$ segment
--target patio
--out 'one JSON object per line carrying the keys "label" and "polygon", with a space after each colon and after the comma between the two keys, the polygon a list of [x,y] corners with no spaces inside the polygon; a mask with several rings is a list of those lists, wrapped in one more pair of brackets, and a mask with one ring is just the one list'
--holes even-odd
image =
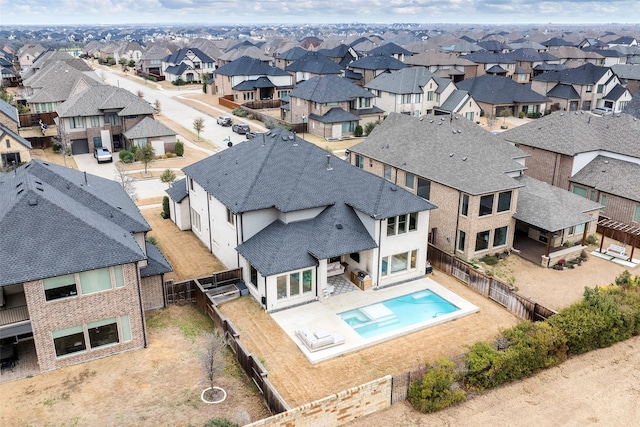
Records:
{"label": "patio", "polygon": [[0,384],[28,377],[40,373],[38,365],[34,339],[23,340],[17,343],[17,354],[18,358],[14,366],[3,368],[0,372]]}
{"label": "patio", "polygon": [[[439,284],[427,276],[403,284],[367,291],[361,291],[343,276],[335,276],[330,279],[339,284],[335,288],[334,294],[327,299],[280,311],[272,314],[274,320],[297,346],[307,359],[313,364],[405,335],[423,329],[477,312],[479,308]],[[367,339],[362,337],[337,315],[339,313],[366,306],[407,294],[426,289],[430,289],[461,309],[426,321],[403,327],[391,332]],[[327,348],[311,351],[295,333],[302,328],[312,333],[321,331],[337,337],[344,338],[344,342]]]}

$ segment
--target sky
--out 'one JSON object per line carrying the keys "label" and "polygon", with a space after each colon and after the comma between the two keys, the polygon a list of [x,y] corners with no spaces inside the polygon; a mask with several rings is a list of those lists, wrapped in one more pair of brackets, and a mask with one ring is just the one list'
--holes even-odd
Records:
{"label": "sky", "polygon": [[0,26],[20,25],[137,24],[290,24],[357,23],[443,23],[524,24],[533,23],[570,24],[591,23],[640,23],[640,9],[638,0],[557,0],[551,1],[541,0],[305,0],[291,1],[269,0],[19,0],[0,0]]}

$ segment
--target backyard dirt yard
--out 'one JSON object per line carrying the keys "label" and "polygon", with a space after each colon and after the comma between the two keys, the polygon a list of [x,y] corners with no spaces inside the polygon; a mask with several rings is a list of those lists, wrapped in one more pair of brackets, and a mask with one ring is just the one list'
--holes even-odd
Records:
{"label": "backyard dirt yard", "polygon": [[226,417],[242,424],[258,420],[270,415],[254,385],[229,357],[229,366],[216,383],[227,391],[227,400],[218,404],[204,404],[199,397],[204,387],[204,371],[199,358],[205,342],[202,332],[213,331],[213,323],[193,305],[184,305],[147,312],[148,348],[129,352],[57,370],[32,377],[0,385],[0,425],[4,427],[45,426],[195,426],[200,427],[211,418]]}

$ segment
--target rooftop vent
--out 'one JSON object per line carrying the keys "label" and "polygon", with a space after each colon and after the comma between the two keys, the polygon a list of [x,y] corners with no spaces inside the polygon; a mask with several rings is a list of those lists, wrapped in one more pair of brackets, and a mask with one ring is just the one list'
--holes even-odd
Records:
{"label": "rooftop vent", "polygon": [[465,157],[462,158],[463,161],[466,161],[467,159],[466,155]]}
{"label": "rooftop vent", "polygon": [[343,230],[343,225],[339,223],[340,224],[336,224],[336,228],[341,230],[342,228]]}
{"label": "rooftop vent", "polygon": [[454,153],[449,153],[449,157],[453,157],[454,155]]}
{"label": "rooftop vent", "polygon": [[329,154],[327,154],[327,161],[326,168],[328,171],[332,170],[332,167],[330,161],[331,155]]}
{"label": "rooftop vent", "polygon": [[36,206],[38,203],[37,199],[35,198],[30,198],[28,201],[29,206]]}
{"label": "rooftop vent", "polygon": [[394,185],[393,184],[390,188],[390,190],[395,192],[396,190],[397,192],[397,187]]}

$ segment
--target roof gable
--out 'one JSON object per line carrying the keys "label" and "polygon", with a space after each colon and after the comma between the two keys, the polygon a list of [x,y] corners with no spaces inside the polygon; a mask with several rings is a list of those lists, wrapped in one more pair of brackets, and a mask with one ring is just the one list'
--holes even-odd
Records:
{"label": "roof gable", "polygon": [[299,83],[297,87],[289,93],[289,97],[300,98],[319,103],[338,102],[348,101],[359,98],[372,98],[375,96],[370,92],[346,79],[333,75],[327,76],[316,76],[306,81]]}

